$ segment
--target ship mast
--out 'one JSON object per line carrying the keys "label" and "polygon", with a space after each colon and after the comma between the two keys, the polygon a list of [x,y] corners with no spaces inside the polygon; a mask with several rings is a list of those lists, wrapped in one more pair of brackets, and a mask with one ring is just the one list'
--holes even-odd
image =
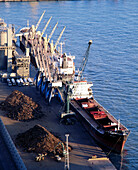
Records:
{"label": "ship mast", "polygon": [[120,128],[120,118],[118,121],[118,131]]}

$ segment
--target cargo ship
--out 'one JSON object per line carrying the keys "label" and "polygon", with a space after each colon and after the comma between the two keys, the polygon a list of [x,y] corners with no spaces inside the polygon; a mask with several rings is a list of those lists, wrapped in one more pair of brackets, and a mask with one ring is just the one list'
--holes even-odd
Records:
{"label": "cargo ship", "polygon": [[103,107],[92,97],[93,98],[78,98],[71,100],[71,104],[72,108],[76,111],[77,116],[93,138],[99,143],[103,146],[109,149],[111,150],[109,151],[114,151],[120,154],[123,150],[125,143],[130,133],[130,131],[124,126],[120,123],[120,120],[117,120]]}

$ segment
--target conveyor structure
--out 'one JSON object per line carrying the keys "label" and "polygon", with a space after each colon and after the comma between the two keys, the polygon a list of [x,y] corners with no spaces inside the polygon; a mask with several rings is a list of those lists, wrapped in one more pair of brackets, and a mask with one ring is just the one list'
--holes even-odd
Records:
{"label": "conveyor structure", "polygon": [[63,98],[60,91],[59,92],[59,87],[62,87],[62,82],[59,77],[60,77],[59,72],[59,54],[56,50],[56,46],[57,46],[62,36],[65,29],[65,27],[64,27],[57,40],[55,44],[56,45],[54,45],[52,40],[51,40],[52,36],[56,29],[58,24],[58,22],[57,22],[48,38],[46,33],[46,37],[42,37],[52,18],[52,15],[46,24],[42,32],[42,33],[39,31],[37,31],[39,25],[44,15],[45,11],[44,12],[41,16],[36,26],[34,26],[32,25],[28,31],[28,35],[27,32],[23,33],[21,39],[20,37],[20,41],[24,46],[25,48],[29,47],[30,54],[32,54],[32,56],[35,60],[34,59],[37,69],[37,73],[34,79],[36,86],[37,89],[40,90],[41,94],[44,95],[46,100],[48,100],[48,102],[50,102],[52,97],[55,96],[59,96],[60,100],[63,102],[64,99]]}
{"label": "conveyor structure", "polygon": [[[60,53],[56,48],[59,43],[64,32],[66,27],[64,27],[59,36],[57,39],[56,43],[54,44],[52,39],[51,39],[57,27],[58,23],[58,21],[56,24],[47,39],[47,32],[45,37],[42,37],[48,26],[52,18],[51,16],[43,29],[42,34],[40,31],[36,31],[43,17],[45,12],[44,12],[40,18],[36,26],[32,25],[25,33],[22,28],[22,32],[24,32],[24,33],[20,38],[20,40],[21,48],[25,51],[26,48],[29,48],[29,51],[32,59],[31,61],[33,62],[37,69],[37,73],[34,79],[36,86],[36,87],[45,98],[48,102],[50,102],[52,97],[57,96],[58,96],[61,101],[65,101],[63,93],[63,91],[65,91],[66,86],[66,82],[71,82],[69,83],[74,84],[74,80],[75,70],[74,61],[75,57],[70,55],[65,54],[62,54],[62,43]],[[79,75],[78,76],[79,80],[81,80],[82,74],[86,65],[86,63],[88,58],[90,46],[93,43],[90,40],[89,45],[82,63],[82,65],[79,71]],[[76,84],[81,85],[79,82]],[[71,88],[73,88],[73,85],[71,85]],[[85,90],[88,91],[88,89]],[[29,34],[24,34],[27,33]],[[88,87],[87,85],[86,88]]]}

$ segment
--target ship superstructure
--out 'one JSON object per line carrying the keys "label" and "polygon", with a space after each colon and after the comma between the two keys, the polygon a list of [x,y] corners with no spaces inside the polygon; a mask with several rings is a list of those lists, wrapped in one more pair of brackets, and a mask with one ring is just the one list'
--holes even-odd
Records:
{"label": "ship superstructure", "polygon": [[78,99],[83,98],[89,98],[93,97],[92,88],[91,88],[93,85],[93,83],[89,83],[85,80],[83,81],[74,81],[71,85],[70,83],[71,93],[71,99],[75,99],[80,98]]}

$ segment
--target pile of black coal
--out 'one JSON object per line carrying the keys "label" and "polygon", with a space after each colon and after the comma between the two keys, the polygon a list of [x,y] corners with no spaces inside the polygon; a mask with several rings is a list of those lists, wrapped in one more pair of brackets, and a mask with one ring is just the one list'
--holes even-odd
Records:
{"label": "pile of black coal", "polygon": [[[34,127],[30,129],[23,133],[18,134],[15,141],[16,145],[20,146],[20,147],[24,148],[25,151],[30,152],[34,152],[38,154],[38,153],[43,154],[48,154],[53,153],[57,154],[58,153],[59,155],[63,155],[63,151],[65,151],[65,144],[60,139],[56,137],[45,128],[40,125],[35,125]],[[71,149],[71,147],[69,147],[69,152]]]}
{"label": "pile of black coal", "polygon": [[39,118],[43,116],[40,105],[31,100],[33,99],[25,95],[21,92],[17,90],[14,90],[5,100],[5,101],[0,104],[1,109],[6,111],[7,112],[7,116],[11,118],[16,120],[23,121]]}

